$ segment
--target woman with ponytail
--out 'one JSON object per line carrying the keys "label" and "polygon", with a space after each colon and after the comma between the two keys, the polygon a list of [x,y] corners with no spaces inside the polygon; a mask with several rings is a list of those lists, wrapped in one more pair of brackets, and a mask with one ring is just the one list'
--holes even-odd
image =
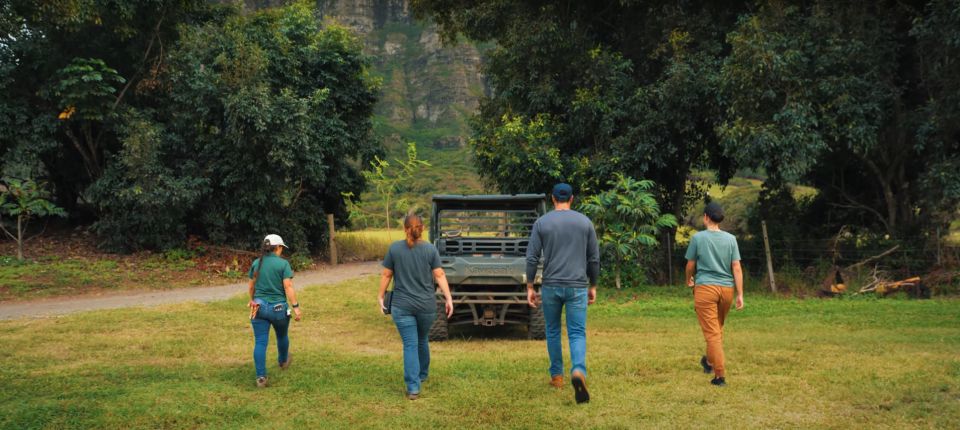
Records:
{"label": "woman with ponytail", "polygon": [[288,261],[280,257],[286,246],[280,236],[272,234],[265,237],[262,244],[262,256],[254,261],[249,272],[250,281],[248,291],[250,297],[251,323],[254,332],[255,344],[253,355],[256,372],[256,385],[261,388],[268,387],[265,360],[271,325],[277,337],[278,362],[281,369],[286,370],[292,362],[292,357],[289,353],[288,329],[290,316],[288,308],[292,308],[297,322],[301,319],[302,314],[292,282],[293,272]]}
{"label": "woman with ponytail", "polygon": [[405,239],[391,244],[382,263],[383,267],[379,291],[379,304],[382,311],[386,312],[387,308],[384,303],[384,299],[387,287],[393,278],[394,286],[390,306],[390,312],[403,342],[403,365],[407,399],[415,400],[420,396],[422,382],[428,378],[430,359],[428,339],[429,330],[436,317],[436,283],[445,297],[445,312],[448,319],[453,313],[453,303],[445,273],[441,266],[439,253],[433,245],[421,239],[424,227],[421,217],[417,215],[408,215],[404,220]]}

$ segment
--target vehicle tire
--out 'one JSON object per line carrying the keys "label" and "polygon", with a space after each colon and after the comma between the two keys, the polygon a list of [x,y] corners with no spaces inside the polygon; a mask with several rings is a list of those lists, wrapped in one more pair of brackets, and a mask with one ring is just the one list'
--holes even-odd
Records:
{"label": "vehicle tire", "polygon": [[448,339],[448,323],[445,310],[445,303],[438,301],[436,306],[437,308],[436,317],[429,331],[429,341],[443,341]]}
{"label": "vehicle tire", "polygon": [[542,308],[543,307],[529,308],[528,335],[528,339],[537,340],[541,340],[545,339],[545,323]]}

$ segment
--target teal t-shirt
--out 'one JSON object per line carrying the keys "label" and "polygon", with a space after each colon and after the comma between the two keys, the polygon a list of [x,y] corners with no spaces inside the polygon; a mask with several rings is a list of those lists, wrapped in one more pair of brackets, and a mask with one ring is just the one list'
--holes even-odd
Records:
{"label": "teal t-shirt", "polygon": [[696,261],[695,285],[714,285],[726,287],[735,287],[732,271],[732,262],[741,260],[736,238],[732,234],[722,231],[713,231],[706,230],[696,233],[691,239],[684,258]]}
{"label": "teal t-shirt", "polygon": [[436,248],[431,243],[420,241],[412,248],[408,247],[404,239],[391,244],[382,262],[382,266],[393,271],[394,288],[391,306],[400,308],[415,313],[436,311],[435,286],[432,271],[441,266],[440,256]]}
{"label": "teal t-shirt", "polygon": [[[283,285],[283,280],[294,277],[293,271],[288,261],[272,253],[262,257],[263,262],[262,267],[259,267],[259,276],[255,285],[254,299],[259,298],[264,300],[269,303],[286,302],[286,297]],[[258,259],[253,262],[248,274],[249,278],[253,279],[255,269],[256,271],[261,259]]]}

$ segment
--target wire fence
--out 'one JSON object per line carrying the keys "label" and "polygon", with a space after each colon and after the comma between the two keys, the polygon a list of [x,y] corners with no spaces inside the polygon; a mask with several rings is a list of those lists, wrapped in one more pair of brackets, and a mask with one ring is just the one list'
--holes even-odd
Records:
{"label": "wire fence", "polygon": [[[868,276],[873,270],[877,270],[892,278],[898,279],[916,276],[945,273],[949,276],[937,276],[952,284],[960,280],[960,245],[947,242],[934,233],[911,240],[866,240],[854,237],[817,239],[813,238],[789,239],[768,237],[769,257],[776,278],[783,278],[784,274],[800,279],[810,287],[816,287],[833,268],[845,268],[852,267],[857,277]],[[767,263],[768,254],[762,235],[737,237],[742,266],[752,280],[767,283],[768,272]],[[670,246],[668,269],[661,274],[662,282],[678,283],[686,263],[685,255],[686,245],[682,244]]]}

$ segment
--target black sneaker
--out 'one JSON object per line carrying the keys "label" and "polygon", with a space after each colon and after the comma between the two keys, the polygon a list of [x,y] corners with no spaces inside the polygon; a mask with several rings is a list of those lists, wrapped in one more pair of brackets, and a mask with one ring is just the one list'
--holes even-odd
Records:
{"label": "black sneaker", "polygon": [[707,358],[704,354],[700,360],[700,364],[703,368],[703,372],[706,374],[712,373],[713,369],[713,367],[708,363]]}
{"label": "black sneaker", "polygon": [[585,382],[585,379],[582,373],[577,372],[572,375],[571,380],[574,389],[575,395],[575,399],[577,404],[589,402],[590,398]]}
{"label": "black sneaker", "polygon": [[726,385],[724,377],[716,377],[712,379],[710,383],[716,386],[724,386]]}

